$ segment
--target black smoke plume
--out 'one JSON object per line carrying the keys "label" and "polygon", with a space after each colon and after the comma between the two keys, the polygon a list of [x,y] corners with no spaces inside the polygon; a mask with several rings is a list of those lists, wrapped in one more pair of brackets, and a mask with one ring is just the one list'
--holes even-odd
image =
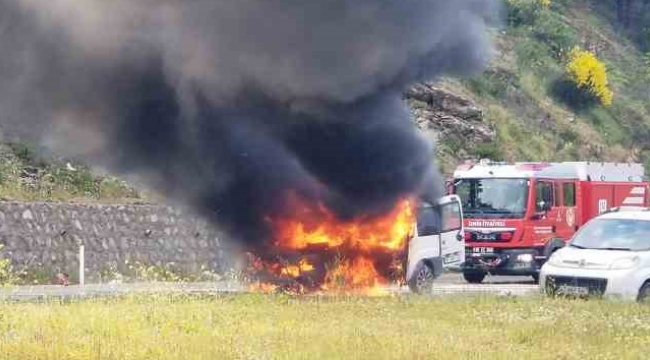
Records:
{"label": "black smoke plume", "polygon": [[412,83],[445,74],[465,74],[481,69],[491,53],[485,23],[495,16],[496,0],[111,0],[0,0],[0,123],[4,133],[34,140],[59,153],[80,158],[120,174],[135,176],[172,199],[189,205],[250,245],[267,239],[264,215],[285,211],[279,207],[288,190],[327,204],[343,217],[384,211],[405,194],[440,191],[441,184],[429,181],[436,177],[431,144],[412,125],[401,92]]}

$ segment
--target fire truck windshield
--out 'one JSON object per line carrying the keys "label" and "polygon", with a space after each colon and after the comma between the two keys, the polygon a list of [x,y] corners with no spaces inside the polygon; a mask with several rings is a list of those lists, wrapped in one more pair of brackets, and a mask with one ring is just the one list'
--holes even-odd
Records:
{"label": "fire truck windshield", "polygon": [[463,211],[466,218],[523,218],[525,214],[528,194],[528,179],[520,179],[487,178],[485,179],[457,179],[454,184],[455,188],[455,193],[462,199]]}

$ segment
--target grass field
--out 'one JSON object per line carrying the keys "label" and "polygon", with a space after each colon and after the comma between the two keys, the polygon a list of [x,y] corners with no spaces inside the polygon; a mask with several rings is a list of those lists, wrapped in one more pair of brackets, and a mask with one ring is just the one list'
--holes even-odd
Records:
{"label": "grass field", "polygon": [[377,298],[295,298],[279,296],[247,295],[203,298],[166,295],[63,303],[29,304],[0,304],[0,359],[64,359],[68,360],[109,359],[429,359],[645,359],[650,352],[650,306],[594,301],[565,301],[530,298],[423,298],[411,297]]}

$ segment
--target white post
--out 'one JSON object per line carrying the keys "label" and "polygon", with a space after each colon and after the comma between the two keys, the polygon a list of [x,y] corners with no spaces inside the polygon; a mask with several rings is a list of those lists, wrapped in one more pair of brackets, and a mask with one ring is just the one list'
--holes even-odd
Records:
{"label": "white post", "polygon": [[82,242],[79,246],[79,284],[80,286],[84,286],[85,282],[85,256],[84,251],[85,253],[84,245]]}

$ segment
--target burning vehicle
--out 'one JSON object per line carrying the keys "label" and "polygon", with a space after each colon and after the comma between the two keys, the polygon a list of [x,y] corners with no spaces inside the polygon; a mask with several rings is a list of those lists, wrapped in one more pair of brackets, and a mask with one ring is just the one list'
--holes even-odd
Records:
{"label": "burning vehicle", "polygon": [[464,260],[464,243],[462,210],[459,198],[455,195],[441,198],[433,203],[408,199],[401,200],[389,213],[375,217],[359,217],[346,221],[340,220],[323,205],[310,207],[301,202],[297,208],[299,212],[292,218],[268,218],[274,230],[275,241],[269,246],[249,254],[248,275],[254,280],[251,291],[282,291],[299,294],[315,292],[329,292],[374,294],[383,292],[382,286],[391,284],[407,284],[413,292],[422,293],[429,291],[433,282],[445,269],[460,265]]}
{"label": "burning vehicle", "polygon": [[[394,278],[402,278],[418,289],[443,268],[456,262],[462,227],[444,227],[445,206],[430,200],[431,208],[423,207],[413,199],[438,199],[444,195],[444,182],[435,163],[435,137],[418,130],[402,93],[412,85],[446,76],[462,76],[480,73],[494,53],[488,27],[499,20],[500,0],[432,0],[388,1],[368,0],[278,1],[256,0],[136,1],[0,0],[0,42],[4,56],[0,57],[0,126],[4,135],[30,141],[58,155],[79,160],[161,194],[172,204],[185,206],[223,231],[236,258],[240,249],[252,253],[250,274],[261,286],[287,288],[298,292],[329,291],[341,284],[356,289],[374,289]],[[435,226],[415,220],[419,211],[425,219],[432,209],[443,212]]]}

